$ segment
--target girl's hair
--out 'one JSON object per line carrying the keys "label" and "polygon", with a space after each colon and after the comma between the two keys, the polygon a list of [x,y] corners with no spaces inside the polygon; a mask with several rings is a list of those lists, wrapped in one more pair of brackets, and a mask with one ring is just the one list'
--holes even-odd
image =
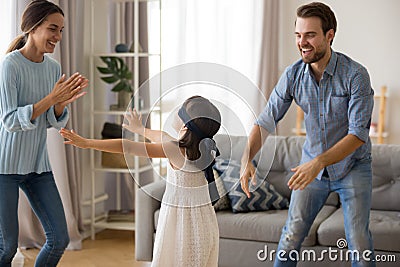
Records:
{"label": "girl's hair", "polygon": [[[189,98],[183,103],[182,107],[186,109],[187,114],[192,118],[192,122],[198,127],[198,129],[208,137],[211,138],[217,133],[220,127],[221,123],[221,116],[219,110],[208,100],[200,96],[194,96]],[[188,129],[179,141],[179,147],[186,148],[186,155],[189,160],[195,160],[200,158],[200,152],[199,147],[201,139],[195,133]]]}
{"label": "girl's hair", "polygon": [[25,45],[29,34],[31,31],[43,23],[49,15],[56,13],[60,13],[63,17],[64,15],[62,9],[57,5],[53,3],[46,0],[34,0],[26,7],[23,13],[22,18],[21,24],[20,28],[23,33],[15,38],[11,43],[6,53],[8,53],[21,48]]}

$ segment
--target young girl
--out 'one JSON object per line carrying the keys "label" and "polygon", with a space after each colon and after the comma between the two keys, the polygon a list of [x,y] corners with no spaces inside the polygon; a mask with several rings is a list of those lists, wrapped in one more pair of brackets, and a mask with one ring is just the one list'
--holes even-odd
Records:
{"label": "young girl", "polygon": [[213,137],[219,131],[221,118],[218,109],[208,100],[199,96],[195,96],[186,100],[178,112],[173,126],[179,133],[179,139],[175,140],[164,132],[148,129],[143,127],[140,119],[135,112],[131,112],[125,117],[128,124],[123,124],[123,127],[135,133],[141,134],[153,143],[140,143],[122,139],[104,140],[84,139],[71,130],[61,129],[60,134],[69,141],[64,142],[83,148],[90,148],[109,152],[120,153],[127,152],[135,155],[156,158],[169,158],[166,190],[162,202],[154,246],[152,266],[173,267],[217,267],[218,261],[219,239],[219,231],[215,213],[212,206],[210,197],[207,182],[213,181],[212,166],[218,153]]}
{"label": "young girl", "polygon": [[65,75],[61,75],[61,68],[59,63],[45,54],[53,53],[57,44],[61,41],[64,24],[64,14],[60,7],[51,2],[44,0],[38,0],[29,2],[22,16],[21,27],[23,34],[15,38],[11,44],[0,66],[0,138],[1,142],[0,159],[0,266],[10,266],[18,245],[18,209],[19,187],[23,190],[42,225],[46,236],[46,241],[36,259],[35,266],[56,266],[69,242],[68,230],[62,202],[55,183],[46,148],[47,128],[52,127],[60,129],[66,125],[69,114],[66,106],[85,94],[82,90],[88,85],[87,79],[77,73],[66,79]]}

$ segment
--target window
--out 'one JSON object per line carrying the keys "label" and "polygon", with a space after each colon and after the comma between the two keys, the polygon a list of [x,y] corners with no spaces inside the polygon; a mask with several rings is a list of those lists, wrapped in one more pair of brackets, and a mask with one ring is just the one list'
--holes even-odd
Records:
{"label": "window", "polygon": [[10,43],[12,38],[11,35],[11,27],[12,29],[11,22],[11,18],[12,20],[11,13],[11,1],[13,0],[2,0],[2,7],[0,10],[0,16],[2,19],[2,25],[0,28],[0,37],[1,35],[0,42],[0,55],[4,55]]}
{"label": "window", "polygon": [[[161,24],[161,42],[162,64],[161,69],[165,70],[186,63],[204,62],[222,65],[232,69],[231,73],[226,73],[223,79],[230,80],[235,78],[231,75],[236,72],[246,77],[255,84],[258,82],[262,32],[263,10],[263,0],[244,1],[240,0],[193,0],[189,1],[175,0],[162,1],[161,22],[150,12],[154,9],[149,8],[149,25]],[[226,125],[232,125],[232,129],[226,129],[232,134],[238,135],[243,134],[241,127],[236,127],[238,118],[245,125],[242,129],[250,129],[255,121],[254,112],[248,107],[259,107],[260,101],[257,89],[251,94],[248,87],[228,88],[234,92],[228,96],[223,86],[217,86],[210,83],[201,84],[195,83],[191,85],[179,86],[172,88],[163,88],[162,96],[163,106],[163,112],[169,113],[176,103],[181,103],[190,95],[200,94],[205,97],[217,100],[221,103],[227,103],[231,106],[243,108],[236,114],[228,109],[225,105],[226,110],[222,112]],[[149,44],[160,44],[158,28],[151,26],[149,30]],[[244,94],[245,98],[237,97]],[[255,85],[250,89],[256,89]],[[163,115],[163,119],[169,116]],[[150,61],[150,70],[152,66]]]}

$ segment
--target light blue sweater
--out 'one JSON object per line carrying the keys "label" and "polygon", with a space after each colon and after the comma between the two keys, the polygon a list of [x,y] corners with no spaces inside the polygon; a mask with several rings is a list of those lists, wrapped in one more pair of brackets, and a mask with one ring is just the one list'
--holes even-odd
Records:
{"label": "light blue sweater", "polygon": [[52,127],[59,129],[66,126],[69,115],[67,108],[65,108],[63,113],[59,118],[55,118],[54,106],[31,122],[33,109],[33,105],[50,93],[61,75],[61,68],[59,63],[53,59],[45,55],[42,63],[35,63],[27,59],[17,50],[15,50],[5,56],[0,65],[0,140],[1,144],[0,155],[0,174],[26,174],[34,172],[39,173],[51,171],[51,168],[48,156],[46,143],[47,135],[47,128]]}

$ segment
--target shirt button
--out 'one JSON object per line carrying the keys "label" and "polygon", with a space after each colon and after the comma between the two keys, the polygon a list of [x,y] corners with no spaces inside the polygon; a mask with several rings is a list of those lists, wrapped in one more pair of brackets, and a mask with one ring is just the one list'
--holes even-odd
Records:
{"label": "shirt button", "polygon": [[324,128],[320,129],[323,131],[324,131]]}

